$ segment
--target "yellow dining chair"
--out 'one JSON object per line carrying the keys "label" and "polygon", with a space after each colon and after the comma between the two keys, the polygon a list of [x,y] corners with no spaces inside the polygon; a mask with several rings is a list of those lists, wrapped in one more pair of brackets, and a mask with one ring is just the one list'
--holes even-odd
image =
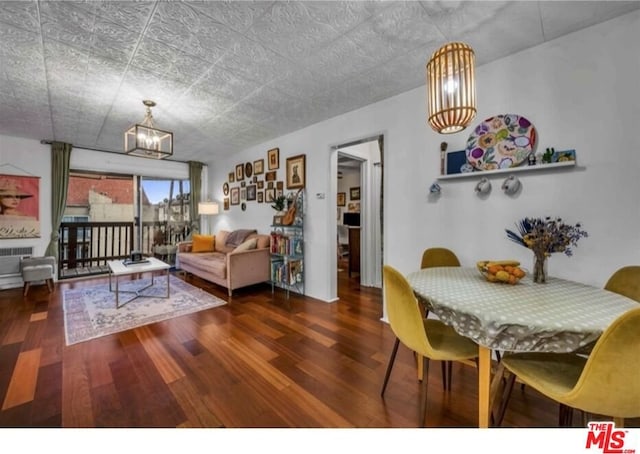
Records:
{"label": "yellow dining chair", "polygon": [[433,267],[450,266],[461,266],[460,262],[454,252],[446,248],[438,247],[425,249],[422,256],[421,265],[421,269]]}
{"label": "yellow dining chair", "polygon": [[400,342],[408,348],[423,358],[423,369],[424,373],[421,385],[422,399],[420,406],[420,413],[422,417],[421,426],[426,424],[426,415],[429,360],[450,361],[474,359],[478,357],[478,346],[473,341],[456,333],[454,329],[438,320],[424,318],[421,312],[419,304],[409,283],[403,275],[391,266],[385,265],[383,269],[383,284],[388,317],[391,328],[396,338],[386,371],[380,396],[384,396]]}
{"label": "yellow dining chair", "polygon": [[617,270],[609,279],[603,289],[614,292],[640,302],[640,266],[626,266]]}
{"label": "yellow dining chair", "polygon": [[[503,355],[502,364],[512,374],[508,380],[512,387],[516,376],[522,381],[546,396],[569,408],[579,409],[584,412],[613,418],[617,427],[624,427],[624,418],[640,417],[640,328],[640,307],[626,312],[617,318],[602,334],[588,357],[576,354],[540,353],[512,353]],[[561,426],[564,422],[561,416],[559,422]]]}
{"label": "yellow dining chair", "polygon": [[[432,247],[424,250],[421,261],[421,269],[434,267],[461,266],[461,264],[455,253],[449,249],[441,247]],[[443,388],[446,390],[451,389],[452,371],[452,362],[442,362],[442,374]],[[421,381],[423,375],[421,359],[418,357],[418,377]],[[428,316],[428,309],[424,314]]]}

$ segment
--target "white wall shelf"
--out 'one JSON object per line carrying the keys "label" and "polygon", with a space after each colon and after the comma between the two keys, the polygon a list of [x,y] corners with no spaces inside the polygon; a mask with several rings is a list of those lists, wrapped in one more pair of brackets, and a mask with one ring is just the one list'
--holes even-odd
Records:
{"label": "white wall shelf", "polygon": [[573,167],[576,165],[576,161],[567,161],[563,162],[543,164],[539,164],[531,166],[526,165],[517,167],[485,171],[480,171],[447,175],[440,175],[437,179],[438,181],[445,180],[472,178],[476,177],[480,178],[485,177],[523,172],[531,172],[545,170],[552,170],[562,168]]}

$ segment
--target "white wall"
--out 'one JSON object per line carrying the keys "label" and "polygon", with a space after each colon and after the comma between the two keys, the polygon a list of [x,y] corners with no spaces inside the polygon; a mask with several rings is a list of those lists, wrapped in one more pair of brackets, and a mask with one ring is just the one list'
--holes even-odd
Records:
{"label": "white wall", "polygon": [[[330,264],[334,251],[326,246],[335,240],[336,195],[330,190],[332,171],[330,160],[331,146],[381,134],[385,136],[384,201],[384,261],[406,273],[418,268],[422,249],[438,244],[455,250],[464,265],[473,265],[477,260],[492,258],[517,258],[530,268],[531,252],[507,240],[504,230],[523,216],[561,216],[568,222],[582,222],[590,237],[581,240],[573,258],[554,254],[549,263],[550,274],[601,286],[615,269],[623,265],[640,263],[640,178],[640,139],[635,130],[640,122],[640,94],[637,81],[640,77],[640,55],[628,47],[640,41],[640,11],[634,12],[477,68],[478,115],[470,129],[447,137],[434,133],[426,124],[425,91],[422,87],[250,148],[230,158],[209,163],[214,198],[222,200],[222,184],[238,163],[264,158],[268,149],[279,146],[281,170],[287,156],[307,154],[307,191],[305,226],[307,295],[330,301]],[[531,119],[539,134],[538,148],[575,149],[579,166],[569,171],[519,174],[524,188],[517,198],[509,198],[498,189],[504,178],[491,178],[495,189],[487,199],[479,199],[473,191],[477,179],[442,182],[442,195],[436,202],[428,197],[428,188],[439,173],[439,145],[445,139],[451,149],[463,149],[471,129],[486,117],[513,112]],[[266,204],[249,203],[246,213],[236,207],[216,217],[213,229],[252,227],[267,232],[273,210]]]}

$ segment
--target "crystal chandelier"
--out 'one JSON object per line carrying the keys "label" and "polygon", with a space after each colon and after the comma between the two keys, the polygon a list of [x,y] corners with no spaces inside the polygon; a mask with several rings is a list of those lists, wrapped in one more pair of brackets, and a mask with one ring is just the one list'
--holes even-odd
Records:
{"label": "crystal chandelier", "polygon": [[475,73],[475,55],[473,49],[466,44],[458,42],[446,44],[433,54],[426,67],[427,76],[428,102],[429,113],[428,122],[435,131],[442,134],[454,133],[463,130],[475,117],[477,109],[476,104]]}
{"label": "crystal chandelier", "polygon": [[151,108],[157,104],[150,100],[143,100],[143,103],[146,107],[146,112],[144,120],[139,124],[132,125],[125,133],[125,151],[128,155],[150,158],[163,159],[173,155],[173,133],[155,128]]}

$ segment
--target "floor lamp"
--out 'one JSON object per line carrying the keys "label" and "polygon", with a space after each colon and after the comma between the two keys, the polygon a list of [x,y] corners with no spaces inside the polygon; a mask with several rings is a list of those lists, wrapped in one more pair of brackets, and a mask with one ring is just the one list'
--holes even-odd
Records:
{"label": "floor lamp", "polygon": [[199,215],[203,216],[207,216],[206,222],[207,224],[207,228],[206,230],[209,235],[210,231],[210,226],[208,217],[219,214],[219,207],[217,202],[208,201],[206,202],[198,202],[198,209]]}

